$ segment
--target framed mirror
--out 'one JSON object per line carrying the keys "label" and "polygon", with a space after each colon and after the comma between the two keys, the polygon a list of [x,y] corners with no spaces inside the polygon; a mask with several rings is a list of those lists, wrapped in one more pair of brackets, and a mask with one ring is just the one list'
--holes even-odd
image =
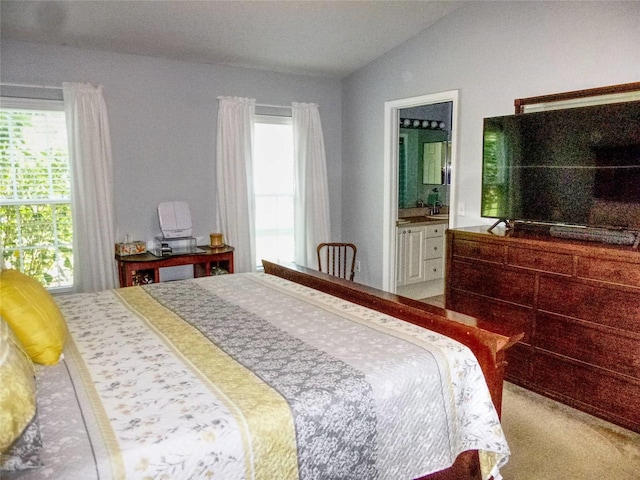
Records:
{"label": "framed mirror", "polygon": [[603,104],[621,102],[640,100],[640,82],[634,82],[632,83],[608,86],[539,96],[515,99],[514,104],[516,114],[528,113],[533,112]]}

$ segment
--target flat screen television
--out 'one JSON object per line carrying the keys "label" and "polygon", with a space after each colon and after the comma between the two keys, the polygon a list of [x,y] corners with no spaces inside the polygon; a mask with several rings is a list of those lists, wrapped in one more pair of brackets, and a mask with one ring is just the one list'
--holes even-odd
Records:
{"label": "flat screen television", "polygon": [[494,218],[508,223],[519,222],[618,229],[640,229],[640,101],[627,102],[503,116],[484,119],[481,215],[486,218]]}

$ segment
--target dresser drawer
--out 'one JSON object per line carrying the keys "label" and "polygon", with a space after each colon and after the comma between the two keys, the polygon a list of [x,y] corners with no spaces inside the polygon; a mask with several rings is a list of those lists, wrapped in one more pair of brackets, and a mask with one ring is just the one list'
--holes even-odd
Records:
{"label": "dresser drawer", "polygon": [[435,259],[425,260],[424,265],[424,269],[425,281],[435,280],[443,277],[443,259],[441,258]]}
{"label": "dresser drawer", "polygon": [[503,264],[504,249],[501,245],[470,241],[466,240],[455,240],[453,244],[453,255],[456,257],[460,257],[480,260]]}
{"label": "dresser drawer", "polygon": [[613,374],[604,370],[578,363],[553,354],[539,351],[535,356],[532,366],[535,377],[536,389],[541,389],[549,393],[562,395],[568,403],[581,409],[604,417],[634,431],[640,431],[640,404],[637,400],[640,396],[640,381],[634,379]]}
{"label": "dresser drawer", "polygon": [[632,293],[620,290],[583,284],[575,282],[569,282],[561,278],[557,278],[541,275],[539,282],[539,300],[538,307],[541,311],[560,314],[566,316],[637,333],[640,333],[640,293]]}
{"label": "dresser drawer", "polygon": [[455,289],[451,291],[446,299],[448,309],[457,311],[488,322],[492,324],[490,330],[508,336],[515,332],[523,332],[524,336],[520,343],[530,344],[531,340],[534,317],[534,313],[531,308],[515,305],[497,300],[492,300],[467,292],[462,292]]}
{"label": "dresser drawer", "polygon": [[443,258],[444,254],[444,245],[442,237],[436,237],[432,238],[425,238],[425,245],[424,258],[427,259]]}
{"label": "dresser drawer", "polygon": [[636,264],[631,264],[627,262],[612,261],[588,257],[579,257],[577,268],[577,276],[582,278],[591,279],[608,283],[624,285],[640,288],[640,263]]}
{"label": "dresser drawer", "polygon": [[567,275],[571,275],[573,271],[573,255],[567,254],[563,254],[538,250],[522,248],[509,247],[507,255],[507,263],[514,266],[523,267],[546,272],[562,274]]}
{"label": "dresser drawer", "polygon": [[425,226],[425,236],[428,237],[439,237],[443,238],[444,237],[444,233],[447,227],[447,224],[441,224],[429,225],[429,224]]}
{"label": "dresser drawer", "polygon": [[590,327],[577,321],[572,321],[565,318],[550,314],[539,313],[536,322],[534,343],[537,347],[563,355],[569,355],[573,358],[590,364],[625,374],[640,380],[640,350],[636,347],[640,341],[640,335],[612,331],[612,329]]}
{"label": "dresser drawer", "polygon": [[534,289],[535,279],[534,274],[521,271],[510,271],[495,265],[476,263],[470,263],[462,261],[454,261],[450,273],[451,277],[450,281],[451,287],[526,306],[532,306],[534,299]]}

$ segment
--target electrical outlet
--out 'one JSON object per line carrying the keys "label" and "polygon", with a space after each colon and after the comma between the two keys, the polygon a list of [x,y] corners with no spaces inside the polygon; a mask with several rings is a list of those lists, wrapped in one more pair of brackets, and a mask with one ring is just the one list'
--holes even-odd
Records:
{"label": "electrical outlet", "polygon": [[359,272],[361,271],[361,265],[359,260],[357,260],[356,263],[356,271]]}
{"label": "electrical outlet", "polygon": [[463,202],[458,202],[458,206],[457,213],[459,216],[465,216],[466,212],[465,211],[465,203]]}

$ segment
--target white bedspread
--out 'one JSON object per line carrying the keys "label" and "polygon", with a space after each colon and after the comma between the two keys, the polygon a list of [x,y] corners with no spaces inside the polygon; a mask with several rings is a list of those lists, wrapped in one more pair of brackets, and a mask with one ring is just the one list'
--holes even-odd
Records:
{"label": "white bedspread", "polygon": [[461,451],[479,449],[484,479],[508,460],[509,450],[481,370],[472,352],[456,341],[380,313],[273,276],[261,274],[237,274],[60,297],[58,301],[72,334],[62,364],[39,369],[39,413],[45,452],[45,467],[21,478],[108,479],[112,478],[299,479],[412,479],[449,467]]}

